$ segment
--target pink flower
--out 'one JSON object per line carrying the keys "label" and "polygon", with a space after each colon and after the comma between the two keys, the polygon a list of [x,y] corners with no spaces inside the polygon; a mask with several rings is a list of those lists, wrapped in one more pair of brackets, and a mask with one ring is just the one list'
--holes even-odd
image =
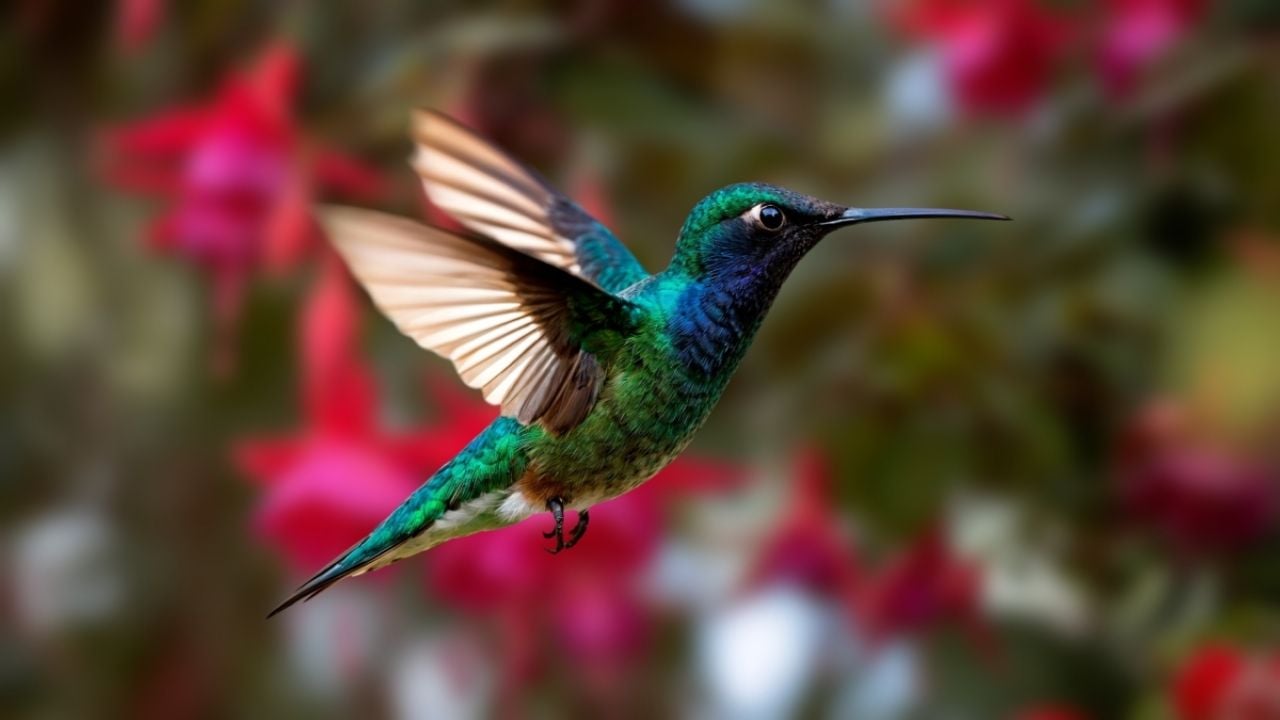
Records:
{"label": "pink flower", "polygon": [[278,269],[293,263],[310,244],[315,233],[309,214],[313,187],[360,199],[371,199],[383,191],[379,177],[354,161],[304,141],[291,113],[299,75],[299,60],[290,46],[278,44],[267,51],[250,70],[229,75],[211,100],[198,105],[180,107],[109,131],[106,138],[107,179],[121,188],[170,200],[170,208],[153,222],[149,235],[152,247],[180,255],[205,269],[212,281],[221,352],[229,351],[225,341],[235,326],[245,282],[253,271],[264,264]]}
{"label": "pink flower", "polygon": [[448,455],[420,434],[387,434],[376,423],[376,398],[370,373],[354,352],[358,330],[357,313],[349,279],[337,258],[328,256],[304,312],[301,343],[303,391],[307,427],[296,437],[242,441],[234,451],[238,466],[264,486],[264,494],[254,514],[254,529],[270,543],[279,547],[297,572],[312,572],[361,538],[412,492]]}
{"label": "pink flower", "polygon": [[1274,529],[1280,507],[1280,490],[1274,470],[1196,429],[1181,407],[1171,402],[1153,402],[1134,420],[1123,439],[1116,470],[1124,505],[1136,518],[1153,527],[1182,551],[1193,553],[1225,551],[1253,543]]}
{"label": "pink flower", "polygon": [[901,5],[894,5],[891,16],[907,35],[934,44],[940,53],[951,93],[960,106],[970,112],[980,114],[1019,115],[1032,107],[1045,93],[1062,60],[1071,28],[1065,20],[1049,12],[1033,0],[992,0],[985,2],[958,0],[915,0]]}
{"label": "pink flower", "polygon": [[629,662],[645,651],[654,623],[654,610],[641,600],[641,592],[633,587],[626,593],[600,583],[599,578],[585,577],[561,594],[560,600],[549,608],[551,626],[556,629],[557,643],[582,670],[593,675],[600,685],[607,685],[619,679]]}
{"label": "pink flower", "polygon": [[1221,719],[1264,720],[1280,717],[1280,652],[1272,651],[1252,654],[1242,649],[1222,644],[1210,644],[1197,649],[1174,674],[1171,698],[1179,720],[1217,720]]}
{"label": "pink flower", "polygon": [[274,448],[261,443],[243,448],[240,460],[246,471],[259,476],[268,489],[255,513],[254,526],[260,535],[281,549],[298,572],[315,571],[361,538],[411,493],[416,485],[414,476],[379,451],[361,443],[332,437],[301,442],[274,456],[267,454]]}
{"label": "pink flower", "polygon": [[1130,92],[1139,76],[1149,65],[1158,60],[1204,17],[1207,6],[1206,0],[1107,0],[1102,18],[1096,61],[1105,87],[1113,97],[1122,97]]}

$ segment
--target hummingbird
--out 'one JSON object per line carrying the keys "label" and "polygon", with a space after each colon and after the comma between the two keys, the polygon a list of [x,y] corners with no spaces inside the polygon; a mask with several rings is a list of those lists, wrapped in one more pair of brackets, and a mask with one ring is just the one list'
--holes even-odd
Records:
{"label": "hummingbird", "polygon": [[[833,231],[863,223],[916,218],[1010,219],[994,213],[930,208],[855,209],[760,182],[733,184],[710,193],[693,207],[679,232],[669,266],[650,275],[612,232],[535,172],[461,124],[434,110],[415,110],[411,119],[412,165],[429,200],[464,228],[454,231],[371,210],[331,206],[317,209],[320,224],[374,304],[404,333],[426,349],[449,360],[465,384],[480,391],[502,413],[450,461],[432,475],[369,534],[314,575],[267,617],[313,597],[343,579],[375,570],[457,537],[506,526],[543,512],[551,513],[550,553],[574,547],[588,530],[590,507],[638,487],[681,453],[718,401],[782,285],[802,257]],[[565,511],[576,511],[576,523],[566,531]]]}

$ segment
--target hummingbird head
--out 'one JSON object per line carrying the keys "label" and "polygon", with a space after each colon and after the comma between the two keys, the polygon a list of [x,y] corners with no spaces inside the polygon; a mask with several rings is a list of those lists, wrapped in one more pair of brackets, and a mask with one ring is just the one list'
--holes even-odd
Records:
{"label": "hummingbird head", "polygon": [[958,218],[1008,220],[1006,216],[982,212],[926,208],[889,208],[875,209],[851,208],[804,195],[780,187],[759,183],[742,183],[723,188],[708,195],[694,207],[680,232],[671,266],[696,278],[763,281],[780,284],[798,261],[824,237],[835,230],[859,223],[914,218]]}

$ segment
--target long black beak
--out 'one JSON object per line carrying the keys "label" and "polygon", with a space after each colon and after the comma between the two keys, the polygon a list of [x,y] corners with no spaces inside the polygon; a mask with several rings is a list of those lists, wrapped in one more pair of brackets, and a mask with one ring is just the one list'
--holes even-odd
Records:
{"label": "long black beak", "polygon": [[1007,221],[1012,219],[1000,214],[973,211],[931,208],[879,208],[873,209],[851,208],[835,218],[818,224],[822,226],[843,226],[861,223],[894,220],[934,218],[959,218]]}

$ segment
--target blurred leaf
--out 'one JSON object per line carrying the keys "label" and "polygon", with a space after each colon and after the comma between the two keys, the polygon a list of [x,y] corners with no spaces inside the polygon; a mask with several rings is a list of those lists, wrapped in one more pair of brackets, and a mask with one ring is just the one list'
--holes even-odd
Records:
{"label": "blurred leaf", "polygon": [[1237,436],[1247,436],[1273,417],[1280,393],[1280,333],[1275,332],[1276,317],[1280,317],[1280,291],[1255,276],[1234,271],[1224,271],[1209,279],[1199,291],[1191,296],[1179,314],[1178,330],[1170,355],[1171,380],[1195,398],[1201,411],[1222,430]]}

